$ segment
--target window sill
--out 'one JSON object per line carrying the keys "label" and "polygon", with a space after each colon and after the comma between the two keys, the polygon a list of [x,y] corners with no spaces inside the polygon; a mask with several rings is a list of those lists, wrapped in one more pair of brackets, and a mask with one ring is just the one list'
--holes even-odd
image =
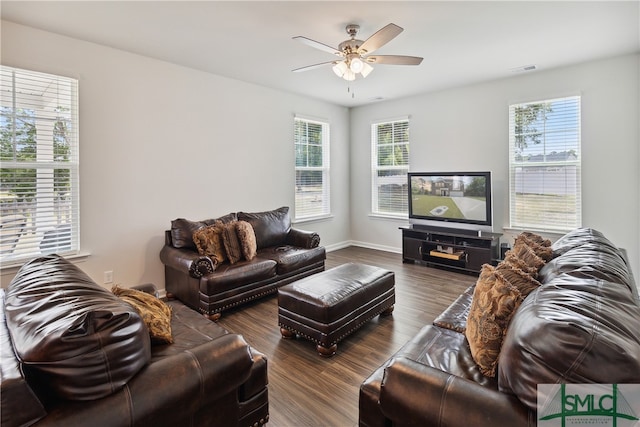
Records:
{"label": "window sill", "polygon": [[389,214],[371,213],[370,212],[369,217],[375,219],[389,220],[400,221],[407,221],[409,220],[408,216],[397,215]]}
{"label": "window sill", "polygon": [[[23,265],[30,260],[37,257],[39,255],[33,255],[32,257],[25,259],[17,260],[13,260],[7,263],[3,262],[0,265],[0,274],[9,274],[16,273],[19,269]],[[64,258],[73,262],[82,262],[88,258],[91,254],[88,252],[80,252],[75,254],[60,255],[64,257]]]}
{"label": "window sill", "polygon": [[292,220],[292,224],[296,224],[309,223],[323,221],[335,218],[332,214],[325,214],[327,215],[322,215],[316,216],[297,219]]}

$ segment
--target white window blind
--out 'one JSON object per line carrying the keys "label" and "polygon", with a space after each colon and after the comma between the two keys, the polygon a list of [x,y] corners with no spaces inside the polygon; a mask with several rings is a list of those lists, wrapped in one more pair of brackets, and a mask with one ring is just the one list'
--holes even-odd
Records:
{"label": "white window blind", "polygon": [[408,213],[408,200],[407,175],[409,168],[409,122],[407,118],[393,121],[374,123],[372,127],[372,210],[374,214],[406,217]]}
{"label": "white window blind", "polygon": [[295,169],[296,176],[295,185],[295,218],[299,220],[323,216],[330,214],[329,157],[329,123],[296,117],[294,121]]}
{"label": "white window blind", "polygon": [[79,251],[78,130],[78,82],[74,79],[53,75],[1,66],[0,77],[0,262],[4,263],[23,260],[45,253],[71,254]]}
{"label": "white window blind", "polygon": [[509,112],[510,221],[512,228],[564,232],[581,226],[581,147],[580,96],[569,97],[535,102],[510,105]]}

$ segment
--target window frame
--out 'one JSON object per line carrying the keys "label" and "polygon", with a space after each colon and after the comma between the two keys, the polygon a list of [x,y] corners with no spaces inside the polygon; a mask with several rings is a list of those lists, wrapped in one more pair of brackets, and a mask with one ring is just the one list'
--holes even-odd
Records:
{"label": "window frame", "polygon": [[[294,115],[293,135],[294,147],[294,172],[295,176],[293,222],[299,222],[310,221],[331,216],[330,168],[330,123],[326,120],[299,115]],[[302,187],[298,185],[298,174],[302,172],[320,172],[322,179],[320,194],[315,194],[315,200],[320,197],[321,203],[316,203],[317,209],[311,208],[307,205],[303,206],[301,202],[302,191]],[[321,165],[309,165],[309,146],[321,147]],[[321,144],[310,144],[309,132],[309,125],[319,125],[321,134]],[[305,145],[307,149],[306,152],[306,165],[298,165],[298,145]],[[298,135],[298,123],[304,123],[307,129],[305,135]]]}
{"label": "window frame", "polygon": [[[408,219],[408,202],[407,175],[410,169],[410,117],[405,116],[391,119],[377,121],[371,124],[371,215],[380,217],[404,219]],[[404,210],[393,210],[385,211],[380,209],[379,180],[379,171],[389,171],[387,172],[400,171],[403,179],[401,185],[403,189],[400,195],[404,202]],[[392,125],[392,142],[393,152],[395,152],[395,147],[399,145],[406,145],[406,164],[385,166],[379,164],[379,150],[381,145],[379,142],[379,127],[386,125]],[[406,126],[406,140],[402,141],[396,141],[396,133],[394,128],[398,125]],[[390,199],[387,204],[392,205],[393,203]]]}
{"label": "window frame", "polygon": [[[0,260],[3,269],[13,267],[33,257],[51,253],[56,253],[66,257],[74,257],[80,253],[79,131],[79,81],[75,78],[0,65],[0,98],[3,147],[1,162],[3,180],[0,190],[3,194],[13,195],[8,203],[2,205],[4,235]],[[28,178],[26,187],[16,180],[26,173]],[[8,224],[9,211],[16,221]]]}
{"label": "window frame", "polygon": [[[508,166],[509,180],[509,228],[516,230],[534,230],[545,232],[562,234],[582,226],[582,188],[581,184],[582,164],[581,114],[582,100],[580,94],[561,97],[509,104],[509,162]],[[535,121],[544,124],[541,131],[536,128],[516,134],[516,124],[515,109],[528,106],[538,107],[543,106],[544,117],[535,116]],[[542,154],[529,154],[526,161],[523,153],[527,146],[523,138],[542,138],[543,147]],[[552,104],[567,110],[561,118],[572,121],[560,128],[551,125],[547,114],[553,114]],[[565,200],[548,201],[553,187],[558,187],[559,182],[564,190],[574,187],[574,192],[565,195]],[[524,198],[524,187],[537,185],[545,192],[533,192],[527,193],[531,199],[527,204]],[[559,143],[553,141],[554,134],[557,138],[562,131],[566,136],[562,137],[564,151],[560,152],[552,149]],[[550,207],[554,207],[556,212],[564,209],[566,214],[553,213]],[[523,147],[517,147],[516,140],[519,135]],[[521,121],[519,125],[521,130],[528,128]],[[525,174],[530,174],[534,178],[527,180]],[[543,159],[532,161],[531,156]],[[560,158],[564,152],[565,160]],[[546,208],[539,209],[540,204]]]}

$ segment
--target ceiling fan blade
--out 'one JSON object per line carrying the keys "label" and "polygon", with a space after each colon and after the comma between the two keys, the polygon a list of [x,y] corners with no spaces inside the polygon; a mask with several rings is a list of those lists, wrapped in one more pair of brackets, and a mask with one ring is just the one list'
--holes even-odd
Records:
{"label": "ceiling fan blade", "polygon": [[366,53],[370,53],[381,47],[390,41],[402,32],[404,29],[392,23],[390,23],[378,31],[370,37],[360,46],[359,50],[362,54]]}
{"label": "ceiling fan blade", "polygon": [[338,50],[332,47],[327,45],[308,38],[303,36],[296,36],[292,38],[301,42],[307,45],[320,50],[333,54],[337,56],[342,56],[342,53]]}
{"label": "ceiling fan blade", "polygon": [[418,65],[422,62],[423,58],[421,57],[398,55],[374,55],[372,56],[368,56],[365,58],[366,62],[373,64],[405,65]]}
{"label": "ceiling fan blade", "polygon": [[323,66],[331,64],[334,64],[338,61],[327,61],[329,62],[325,62],[311,65],[302,67],[292,70],[294,72],[299,72],[311,70],[317,68],[319,68]]}

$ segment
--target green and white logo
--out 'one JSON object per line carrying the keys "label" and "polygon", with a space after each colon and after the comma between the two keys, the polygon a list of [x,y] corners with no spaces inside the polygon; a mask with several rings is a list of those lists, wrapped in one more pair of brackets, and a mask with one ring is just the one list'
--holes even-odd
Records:
{"label": "green and white logo", "polygon": [[569,427],[583,426],[587,427],[600,426],[625,427],[640,427],[640,384],[540,384],[538,388],[538,427]]}

